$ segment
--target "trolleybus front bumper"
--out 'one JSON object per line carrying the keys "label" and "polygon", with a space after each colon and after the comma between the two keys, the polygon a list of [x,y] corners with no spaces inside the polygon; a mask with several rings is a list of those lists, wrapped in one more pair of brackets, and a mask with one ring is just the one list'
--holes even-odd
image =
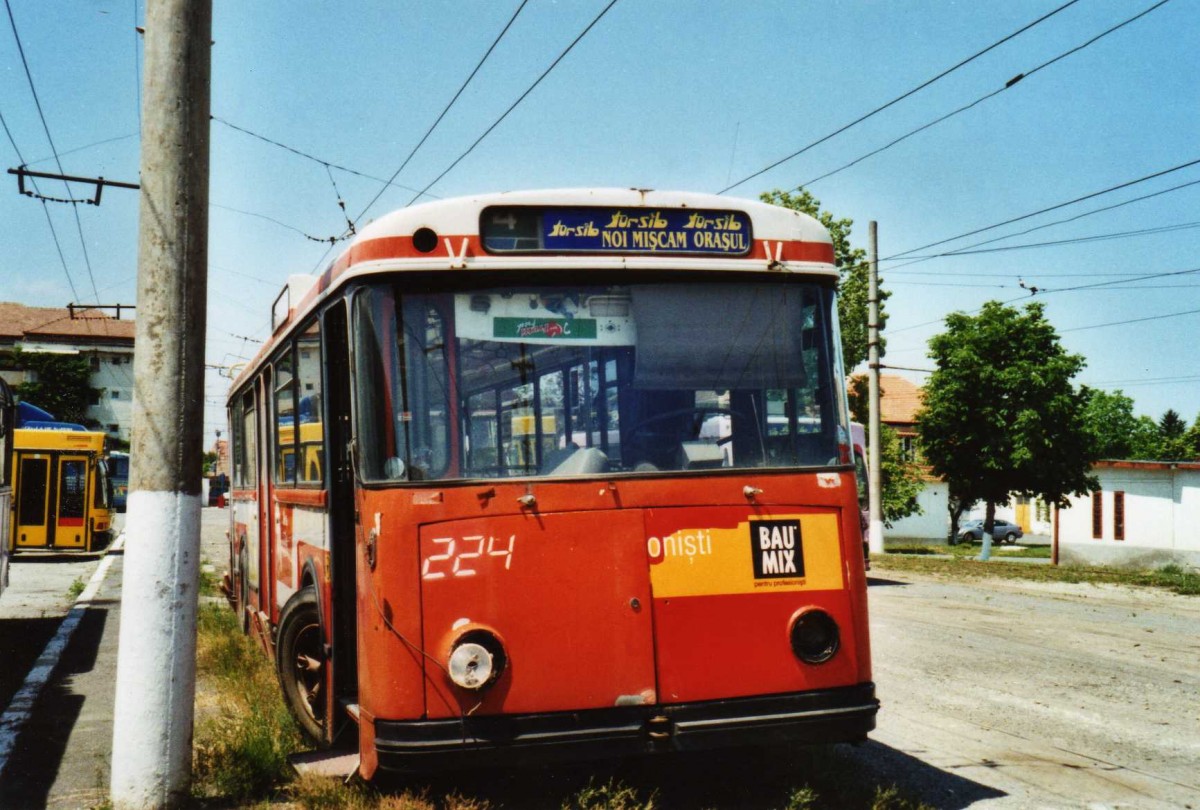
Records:
{"label": "trolleybus front bumper", "polygon": [[629,707],[557,713],[491,716],[429,721],[375,721],[375,743],[381,770],[399,772],[480,764],[481,754],[491,766],[511,761],[582,759],[635,754],[792,742],[820,744],[862,741],[874,727],[879,705],[872,682],[837,689],[683,704]]}

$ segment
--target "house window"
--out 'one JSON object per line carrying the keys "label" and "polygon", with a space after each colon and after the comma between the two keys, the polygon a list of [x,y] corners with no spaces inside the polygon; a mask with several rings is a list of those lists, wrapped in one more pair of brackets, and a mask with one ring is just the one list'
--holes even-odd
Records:
{"label": "house window", "polygon": [[116,400],[121,398],[119,390],[112,390],[110,393],[112,399]]}
{"label": "house window", "polygon": [[1092,535],[1094,539],[1102,539],[1102,520],[1103,516],[1102,501],[1102,491],[1096,491],[1092,493]]}
{"label": "house window", "polygon": [[93,372],[99,371],[100,367],[100,360],[98,356],[93,355],[90,359],[90,367]]}
{"label": "house window", "polygon": [[108,423],[108,432],[115,434],[119,433],[120,428],[119,424],[113,423]]}
{"label": "house window", "polygon": [[89,397],[89,405],[100,405],[100,391],[93,391]]}
{"label": "house window", "polygon": [[1125,538],[1124,491],[1114,491],[1113,496],[1114,503],[1113,510],[1113,525],[1114,539],[1122,542]]}

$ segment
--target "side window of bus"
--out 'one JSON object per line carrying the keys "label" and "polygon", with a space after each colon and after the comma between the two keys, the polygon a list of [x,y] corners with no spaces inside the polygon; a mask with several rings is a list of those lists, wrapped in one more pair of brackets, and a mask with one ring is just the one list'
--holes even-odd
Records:
{"label": "side window of bus", "polygon": [[356,444],[361,472],[367,480],[417,481],[441,478],[449,468],[449,395],[446,347],[446,322],[435,297],[416,294],[397,297],[392,290],[383,288],[361,292],[355,299],[355,334]]}
{"label": "side window of bus", "polygon": [[274,364],[274,425],[275,431],[274,444],[275,452],[273,462],[275,481],[282,484],[295,483],[297,462],[296,445],[297,422],[293,349],[289,346]]}
{"label": "side window of bus", "polygon": [[232,430],[232,449],[233,486],[237,488],[253,488],[256,483],[256,445],[254,393],[252,388],[237,397],[230,411],[230,422]]}
{"label": "side window of bus", "polygon": [[298,409],[296,425],[298,432],[298,461],[296,465],[296,476],[299,483],[320,484],[323,479],[324,460],[323,455],[323,442],[321,370],[321,338],[319,321],[315,321],[298,337],[296,351],[296,369],[298,396]]}
{"label": "side window of bus", "polygon": [[95,487],[93,495],[93,508],[102,509],[109,507],[109,493],[110,489],[109,484],[108,470],[106,462],[102,460],[98,460],[95,465],[96,475]]}

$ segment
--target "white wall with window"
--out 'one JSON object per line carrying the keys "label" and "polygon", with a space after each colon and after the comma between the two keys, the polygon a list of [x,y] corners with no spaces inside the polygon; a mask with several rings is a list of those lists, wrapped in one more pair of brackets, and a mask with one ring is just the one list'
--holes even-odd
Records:
{"label": "white wall with window", "polygon": [[1088,495],[1071,499],[1071,508],[1059,511],[1060,560],[1065,564],[1100,564],[1153,568],[1172,563],[1200,567],[1200,463],[1114,461],[1098,463],[1094,470],[1102,489]]}
{"label": "white wall with window", "polygon": [[100,423],[100,428],[115,437],[127,441],[130,437],[134,385],[133,372],[133,346],[127,347],[108,347],[87,352],[92,368],[91,386],[99,391],[91,404],[86,415]]}

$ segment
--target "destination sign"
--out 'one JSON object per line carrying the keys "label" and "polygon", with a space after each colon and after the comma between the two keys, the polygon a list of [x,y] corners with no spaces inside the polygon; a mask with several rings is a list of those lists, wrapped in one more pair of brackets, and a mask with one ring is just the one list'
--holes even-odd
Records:
{"label": "destination sign", "polygon": [[555,253],[688,254],[741,256],[751,251],[752,239],[749,217],[743,212],[730,211],[633,207],[625,208],[588,208],[580,207],[546,208],[486,208],[481,225],[484,247],[491,252]]}

